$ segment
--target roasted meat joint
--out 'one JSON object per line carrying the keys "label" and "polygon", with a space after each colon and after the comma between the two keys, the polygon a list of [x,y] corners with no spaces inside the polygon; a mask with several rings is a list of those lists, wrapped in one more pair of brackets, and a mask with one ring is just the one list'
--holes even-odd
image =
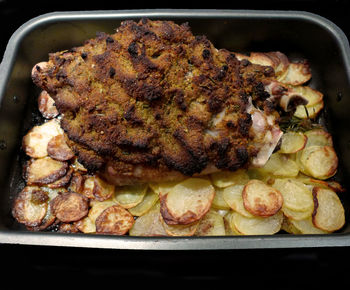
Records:
{"label": "roasted meat joint", "polygon": [[[315,121],[324,106],[323,94],[305,85],[311,78],[311,71],[307,61],[292,62],[281,52],[253,52],[246,54],[215,47],[207,37],[193,34],[189,25],[157,20],[142,19],[138,22],[128,20],[123,22],[113,35],[98,32],[96,38],[88,40],[81,46],[49,54],[49,60],[33,66],[31,78],[41,90],[38,100],[38,107],[45,121],[31,129],[23,138],[22,147],[28,157],[23,169],[26,186],[15,201],[12,215],[31,230],[57,229],[67,232],[144,235],[189,235],[272,234],[283,230],[293,233],[303,233],[308,230],[317,233],[329,233],[343,226],[343,209],[336,193],[344,190],[338,183],[326,180],[336,173],[338,160],[332,145],[331,135]],[[324,215],[316,211],[322,207],[322,199],[334,199],[333,207],[337,209],[333,223],[329,226]],[[320,167],[313,164],[323,159]],[[315,205],[318,195],[323,198]]]}

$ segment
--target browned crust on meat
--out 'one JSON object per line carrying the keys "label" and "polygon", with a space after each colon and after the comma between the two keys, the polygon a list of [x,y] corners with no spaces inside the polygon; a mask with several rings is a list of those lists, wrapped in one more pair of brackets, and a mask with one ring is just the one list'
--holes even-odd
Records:
{"label": "browned crust on meat", "polygon": [[[49,93],[62,117],[61,125],[70,139],[69,145],[78,156],[80,162],[89,170],[97,170],[102,168],[108,163],[120,167],[121,163],[134,167],[140,165],[177,171],[188,176],[199,173],[211,163],[222,169],[235,170],[247,164],[249,157],[257,151],[249,144],[249,129],[252,121],[246,113],[248,102],[248,94],[257,103],[266,99],[261,80],[273,75],[265,67],[238,60],[235,55],[224,49],[217,50],[205,36],[194,36],[187,24],[178,25],[169,21],[152,21],[143,18],[137,23],[133,21],[124,21],[114,35],[99,33],[95,39],[88,40],[84,46],[74,48],[70,50],[50,54],[48,65],[36,71],[33,75],[33,82]],[[215,140],[205,132],[213,128],[212,118],[223,109],[231,116],[227,123],[219,128],[221,132]]]}

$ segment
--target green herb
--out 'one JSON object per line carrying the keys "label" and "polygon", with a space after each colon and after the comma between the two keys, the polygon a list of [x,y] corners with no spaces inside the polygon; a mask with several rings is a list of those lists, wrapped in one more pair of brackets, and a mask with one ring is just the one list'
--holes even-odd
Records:
{"label": "green herb", "polygon": [[280,120],[279,125],[281,130],[284,132],[292,131],[297,132],[305,132],[309,130],[318,128],[322,128],[323,127],[319,124],[314,122],[310,119],[309,118],[305,119],[301,119],[294,116],[282,116]]}

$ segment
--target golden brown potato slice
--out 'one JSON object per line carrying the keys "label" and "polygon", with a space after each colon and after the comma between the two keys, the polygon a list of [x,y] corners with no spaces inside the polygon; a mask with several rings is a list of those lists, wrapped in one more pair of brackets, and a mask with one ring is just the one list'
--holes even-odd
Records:
{"label": "golden brown potato slice", "polygon": [[66,192],[59,195],[53,199],[50,203],[53,213],[60,221],[65,222],[72,222],[77,221],[85,217],[88,213],[88,199],[84,196],[80,194],[73,192]]}
{"label": "golden brown potato slice", "polygon": [[97,199],[95,200],[102,201],[107,200],[114,196],[115,190],[115,186],[110,184],[105,181],[100,177],[98,175],[94,175],[92,176],[88,176],[84,178],[84,188],[82,193],[88,198],[93,199]]}
{"label": "golden brown potato slice", "polygon": [[282,224],[283,220],[283,216],[282,212],[279,212],[274,215],[265,218],[261,217],[255,217],[249,218],[241,215],[235,211],[232,215],[231,221],[233,224],[231,227],[235,229],[239,234],[246,235],[272,235],[280,231]]}
{"label": "golden brown potato slice", "polygon": [[75,156],[74,153],[67,144],[66,142],[65,135],[61,134],[51,138],[47,145],[47,152],[50,157],[56,160],[62,161],[66,161],[71,159]]}
{"label": "golden brown potato slice", "polygon": [[33,159],[29,160],[25,167],[24,177],[28,185],[36,184],[37,185],[43,185],[52,183],[58,180],[67,174],[68,167],[68,163],[60,161],[55,160],[49,157],[43,157],[45,158]]}
{"label": "golden brown potato slice", "polygon": [[90,205],[91,207],[88,213],[88,216],[94,225],[98,216],[107,208],[111,206],[116,205],[116,202],[112,199],[108,199],[110,200],[100,201],[91,202]]}
{"label": "golden brown potato slice", "polygon": [[160,197],[161,207],[161,213],[163,218],[167,224],[184,224],[182,225],[190,224],[199,220],[209,211],[215,194],[215,190],[210,181],[200,178],[189,178],[181,182],[171,189],[170,192]]}
{"label": "golden brown potato slice", "polygon": [[30,227],[35,227],[40,225],[45,217],[47,212],[48,202],[48,195],[38,187],[34,186],[26,186],[19,194],[16,198],[12,210],[12,214],[18,222]]}
{"label": "golden brown potato slice", "polygon": [[66,175],[52,183],[48,184],[47,183],[47,187],[52,188],[58,188],[65,187],[70,181],[72,177],[74,169],[73,171],[73,169],[69,167],[69,169],[67,171]]}
{"label": "golden brown potato slice", "polygon": [[292,154],[297,152],[303,149],[305,146],[307,142],[307,137],[301,132],[295,132],[289,131],[291,132],[287,132],[282,135],[282,141],[279,153],[288,154]]}
{"label": "golden brown potato slice", "polygon": [[47,146],[52,137],[63,134],[63,130],[61,128],[58,119],[53,119],[41,125],[35,126],[23,137],[22,142],[22,147],[25,153],[29,156],[35,158],[39,158],[46,157],[48,154],[47,150]]}
{"label": "golden brown potato slice", "polygon": [[300,170],[305,174],[321,180],[328,179],[336,173],[338,165],[338,158],[335,151],[333,147],[327,146],[310,146],[305,148],[299,156]]}
{"label": "golden brown potato slice", "polygon": [[281,208],[283,204],[283,198],[281,193],[276,189],[270,186],[259,180],[250,180],[244,187],[242,194],[243,202],[245,209],[249,212],[255,216],[268,217],[276,214]]}
{"label": "golden brown potato slice", "polygon": [[225,227],[223,217],[215,211],[214,210],[210,210],[200,221],[197,229],[195,233],[195,236],[222,236],[226,235],[225,231]]}
{"label": "golden brown potato slice", "polygon": [[117,235],[123,235],[127,233],[133,226],[135,221],[132,215],[125,209],[119,205],[114,205],[105,209],[98,217],[95,222],[96,228],[97,233]]}
{"label": "golden brown potato slice", "polygon": [[48,93],[47,91],[43,90],[40,94],[38,98],[38,108],[44,118],[49,119],[55,118],[59,113],[55,105],[55,103],[54,101]]}
{"label": "golden brown potato slice", "polygon": [[301,105],[297,106],[297,107],[294,113],[294,116],[301,119],[312,119],[318,116],[318,115],[324,107],[324,103],[322,99],[321,101],[315,104],[310,106],[306,105],[306,106]]}
{"label": "golden brown potato slice", "polygon": [[199,225],[199,221],[194,222],[190,224],[167,224],[163,218],[161,212],[158,217],[167,235],[172,236],[193,236],[195,233]]}
{"label": "golden brown potato slice", "polygon": [[293,177],[297,176],[299,171],[299,167],[297,163],[293,160],[292,156],[278,153],[275,153],[271,155],[269,159],[266,163],[261,169],[260,167],[260,171],[267,173],[271,175],[285,177]]}
{"label": "golden brown potato slice", "polygon": [[322,129],[315,129],[307,131],[304,133],[307,138],[307,140],[306,147],[315,146],[328,146],[333,147],[333,140],[331,134]]}
{"label": "golden brown potato slice", "polygon": [[212,182],[215,186],[219,188],[223,188],[236,184],[245,184],[249,181],[249,177],[245,169],[240,169],[238,170],[233,172],[229,171],[219,171],[211,174],[210,177]]}
{"label": "golden brown potato slice", "polygon": [[143,215],[138,217],[135,222],[133,226],[130,230],[129,233],[130,236],[168,236],[162,224],[160,217],[160,204],[158,201],[148,212]]}
{"label": "golden brown potato slice", "polygon": [[133,185],[130,185],[126,186],[116,187],[115,192],[115,196],[114,198],[118,204],[119,204],[123,207],[128,209],[136,206],[142,202],[146,194],[148,188],[148,184],[137,184]]}
{"label": "golden brown potato slice", "polygon": [[305,83],[311,79],[311,73],[309,65],[305,62],[300,62],[296,63],[289,63],[287,70],[279,77],[278,76],[277,80],[285,84],[297,86],[295,85],[301,85]]}
{"label": "golden brown potato slice", "polygon": [[223,193],[223,197],[226,203],[235,211],[247,217],[253,217],[253,215],[245,209],[243,202],[242,191],[243,193],[244,185],[234,185],[228,187],[224,189]]}
{"label": "golden brown potato slice", "polygon": [[311,88],[312,87],[306,86],[296,86],[292,87],[292,89],[303,97],[308,101],[307,106],[312,106],[322,101],[323,97],[323,94],[320,92]]}
{"label": "golden brown potato slice", "polygon": [[284,74],[287,70],[290,64],[289,60],[288,60],[287,56],[280,52],[269,52],[265,53],[257,52],[252,52],[248,58],[247,58],[251,63],[265,66],[269,66],[273,68],[276,76],[280,76]]}
{"label": "golden brown potato slice", "polygon": [[225,200],[223,196],[224,189],[222,188],[215,188],[215,195],[212,203],[212,207],[216,209],[225,210],[229,210],[230,208],[230,207]]}
{"label": "golden brown potato slice", "polygon": [[344,226],[345,222],[345,217],[344,208],[337,194],[333,190],[318,187],[314,187],[313,191],[314,203],[314,211],[312,215],[312,221],[315,226],[320,229],[326,231],[332,232],[338,230]]}
{"label": "golden brown potato slice", "polygon": [[154,205],[158,200],[159,202],[159,196],[153,190],[149,188],[146,193],[141,203],[140,203],[134,207],[130,208],[129,211],[133,216],[139,216],[143,215],[149,211]]}

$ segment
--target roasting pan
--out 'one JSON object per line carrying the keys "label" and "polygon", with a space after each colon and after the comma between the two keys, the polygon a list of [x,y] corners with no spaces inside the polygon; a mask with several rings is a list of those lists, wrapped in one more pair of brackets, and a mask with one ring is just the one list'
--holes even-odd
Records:
{"label": "roasting pan", "polygon": [[339,195],[345,207],[347,223],[342,230],[329,235],[300,235],[278,234],[271,236],[186,237],[139,237],[75,234],[67,234],[51,232],[29,232],[12,218],[11,211],[13,200],[24,185],[22,178],[22,163],[21,140],[26,131],[39,121],[36,101],[39,91],[32,82],[30,76],[33,65],[47,58],[49,53],[81,45],[87,39],[95,37],[97,32],[113,33],[123,20],[132,19],[137,21],[143,17],[172,20],[178,23],[188,22],[195,35],[205,34],[217,48],[225,48],[235,52],[266,51],[281,51],[293,60],[308,58],[311,65],[313,77],[309,85],[324,93],[326,108],[324,114],[324,120],[333,136],[340,163],[336,179],[349,189],[350,167],[350,50],[347,38],[339,28],[327,19],[311,13],[295,11],[211,10],[160,10],[142,10],[55,12],[42,15],[30,20],[17,29],[9,41],[0,68],[0,243],[7,244],[94,248],[154,250],[211,250],[281,248],[336,247],[350,246],[349,199],[346,193]]}

